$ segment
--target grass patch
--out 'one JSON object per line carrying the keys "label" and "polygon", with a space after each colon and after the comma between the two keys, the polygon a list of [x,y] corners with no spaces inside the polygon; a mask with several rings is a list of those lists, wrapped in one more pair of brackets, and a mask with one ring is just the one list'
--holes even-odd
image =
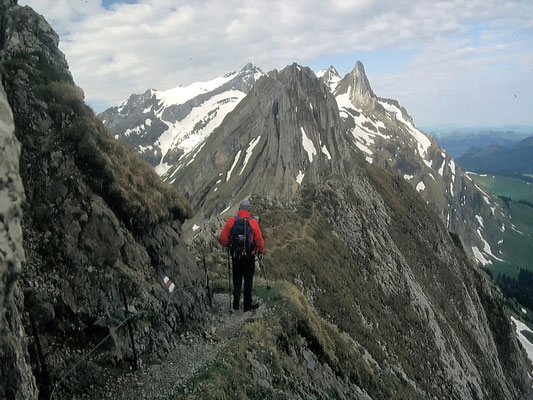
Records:
{"label": "grass patch", "polygon": [[[490,267],[491,271],[496,274],[503,273],[510,276],[516,276],[521,268],[533,272],[533,265],[531,261],[533,257],[533,208],[526,205],[513,202],[509,202],[505,211],[511,217],[510,221],[512,225],[506,224],[504,231],[492,221],[487,221],[483,232],[488,235],[487,240],[496,245],[490,247],[493,253],[500,257],[504,257],[505,263],[492,259],[493,263]],[[503,255],[499,253],[500,249]]]}
{"label": "grass patch", "polygon": [[468,175],[478,184],[489,190],[497,196],[502,196],[517,200],[533,201],[533,184],[522,179],[514,177],[500,176],[498,175],[486,174],[486,176],[470,174]]}

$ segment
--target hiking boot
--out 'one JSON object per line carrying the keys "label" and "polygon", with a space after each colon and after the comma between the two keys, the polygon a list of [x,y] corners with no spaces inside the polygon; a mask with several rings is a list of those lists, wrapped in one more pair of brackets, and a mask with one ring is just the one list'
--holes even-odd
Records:
{"label": "hiking boot", "polygon": [[256,304],[253,304],[249,306],[244,307],[244,312],[246,312],[250,311],[255,310],[259,307],[259,303],[254,303]]}

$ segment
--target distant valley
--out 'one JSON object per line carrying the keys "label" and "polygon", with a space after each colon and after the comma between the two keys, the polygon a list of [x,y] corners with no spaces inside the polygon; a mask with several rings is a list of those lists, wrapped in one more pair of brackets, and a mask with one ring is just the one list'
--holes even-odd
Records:
{"label": "distant valley", "polygon": [[529,130],[525,129],[519,130],[477,129],[459,128],[451,130],[439,130],[429,128],[427,131],[452,157],[456,159],[464,154],[472,148],[479,148],[490,145],[495,145],[507,147],[524,139],[533,135],[533,127]]}

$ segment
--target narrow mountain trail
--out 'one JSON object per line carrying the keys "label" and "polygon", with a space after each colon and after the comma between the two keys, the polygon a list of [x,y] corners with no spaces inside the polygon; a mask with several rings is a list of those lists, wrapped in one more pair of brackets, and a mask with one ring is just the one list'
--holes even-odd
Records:
{"label": "narrow mountain trail", "polygon": [[176,336],[172,349],[162,363],[142,365],[138,370],[116,375],[107,374],[105,378],[105,384],[91,392],[68,398],[89,400],[104,399],[124,400],[143,399],[174,399],[177,391],[191,379],[211,364],[248,320],[260,317],[268,311],[263,304],[255,311],[245,313],[241,310],[229,313],[228,294],[214,294],[213,305],[205,319],[197,330]]}

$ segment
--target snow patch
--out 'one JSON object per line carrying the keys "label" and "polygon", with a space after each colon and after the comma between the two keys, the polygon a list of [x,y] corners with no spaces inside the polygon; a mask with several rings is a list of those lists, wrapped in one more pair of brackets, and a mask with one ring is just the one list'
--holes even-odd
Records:
{"label": "snow patch", "polygon": [[442,164],[438,171],[438,172],[442,177],[443,175],[444,168],[446,164],[446,160],[444,159],[443,158]]}
{"label": "snow patch", "polygon": [[452,174],[452,182],[456,181],[455,180],[456,165],[453,159],[450,159],[449,164],[450,169]]}
{"label": "snow patch", "polygon": [[220,214],[221,216],[223,214],[231,208],[231,205],[228,206],[228,207],[223,210]]}
{"label": "snow patch", "polygon": [[501,239],[498,241],[498,245],[501,245],[504,241],[505,240]]}
{"label": "snow patch", "polygon": [[486,259],[476,246],[473,246],[472,249],[474,256],[478,262],[485,266],[486,265],[492,264],[492,262],[491,261]]}
{"label": "snow patch", "polygon": [[475,217],[478,221],[478,223],[483,229],[484,227],[484,222],[483,217],[479,216],[480,215],[475,215]]}
{"label": "snow patch", "polygon": [[414,176],[412,175],[404,174],[403,178],[408,181],[412,179]]}
{"label": "snow patch", "polygon": [[524,233],[518,230],[514,224],[511,224],[511,226],[512,230],[513,230],[518,233],[522,235],[524,235]]}
{"label": "snow patch", "polygon": [[521,308],[521,312],[524,314],[527,314],[527,310],[523,308]]}
{"label": "snow patch", "polygon": [[[160,120],[169,127],[159,138],[155,144],[161,148],[162,160],[169,150],[176,148],[181,149],[185,155],[191,151],[199,144],[203,142],[220,124],[226,115],[235,108],[235,107],[245,95],[244,93],[236,90],[231,90],[212,97],[203,103],[193,108],[187,116],[182,120],[175,123]],[[155,170],[161,175],[167,171],[162,164]]]}
{"label": "snow patch", "polygon": [[145,125],[147,126],[151,126],[152,122],[153,121],[149,118],[148,117],[145,121]]}
{"label": "snow patch", "polygon": [[192,228],[193,231],[195,231],[199,229],[201,227],[199,226],[195,224],[194,224]]}
{"label": "snow patch", "polygon": [[482,190],[479,186],[475,184],[475,187],[482,193],[483,193],[484,196],[483,197],[485,202],[490,205],[491,204],[489,198],[488,194]]}
{"label": "snow patch", "polygon": [[230,169],[227,173],[226,178],[226,182],[230,180],[231,174],[237,163],[239,159],[241,154],[241,150],[239,150],[235,157],[234,161]]}
{"label": "snow patch", "polygon": [[332,158],[326,146],[324,145],[322,145],[321,149],[323,154],[325,154],[329,161]]}
{"label": "snow patch", "polygon": [[373,159],[371,157],[367,156],[365,156],[366,161],[371,164],[373,163]]}
{"label": "snow patch", "polygon": [[480,228],[479,230],[478,228],[477,232],[484,246],[483,249],[484,253],[494,258],[499,261],[504,262],[504,260],[497,257],[492,253],[490,246],[486,240],[485,240],[481,234]]}
{"label": "snow patch", "polygon": [[528,359],[533,363],[533,345],[523,333],[524,331],[529,332],[530,336],[533,335],[533,332],[527,325],[511,316],[511,321],[515,324],[517,337],[526,351]]}
{"label": "snow patch", "polygon": [[252,154],[254,149],[259,142],[261,135],[258,136],[250,142],[246,151],[246,154],[242,169],[241,170],[239,173],[239,176],[243,172]]}
{"label": "snow patch", "polygon": [[195,149],[194,150],[194,154],[186,165],[187,166],[189,166],[195,159],[197,155],[203,147],[205,144],[205,142],[203,143]]}
{"label": "snow patch", "polygon": [[201,94],[209,92],[213,90],[234,78],[238,74],[235,72],[204,82],[196,82],[186,86],[180,85],[174,88],[164,91],[155,91],[155,97],[159,100],[159,104],[163,103],[164,106],[167,106],[177,104],[182,104],[191,99]]}
{"label": "snow patch", "polygon": [[317,152],[313,144],[313,143],[308,137],[305,132],[303,127],[301,127],[302,139],[302,144],[304,148],[304,149],[307,153],[309,160],[310,164],[312,162],[313,158],[313,156],[317,154]]}
{"label": "snow patch", "polygon": [[123,135],[127,137],[128,137],[132,134],[134,134],[139,135],[141,132],[144,126],[144,124],[141,125],[134,128],[130,128],[125,131]]}
{"label": "snow patch", "polygon": [[422,181],[420,182],[416,185],[416,190],[420,192],[421,192],[425,189],[425,185]]}
{"label": "snow patch", "polygon": [[417,143],[418,150],[421,157],[425,159],[428,150],[431,145],[431,142],[429,138],[419,130],[410,122],[406,120],[403,116],[402,111],[396,106],[392,104],[388,103],[384,101],[378,101],[389,113],[395,114],[397,120],[403,123],[407,128],[410,133]]}
{"label": "snow patch", "polygon": [[305,175],[300,169],[298,175],[296,178],[297,183],[298,183],[300,186],[302,182]]}

